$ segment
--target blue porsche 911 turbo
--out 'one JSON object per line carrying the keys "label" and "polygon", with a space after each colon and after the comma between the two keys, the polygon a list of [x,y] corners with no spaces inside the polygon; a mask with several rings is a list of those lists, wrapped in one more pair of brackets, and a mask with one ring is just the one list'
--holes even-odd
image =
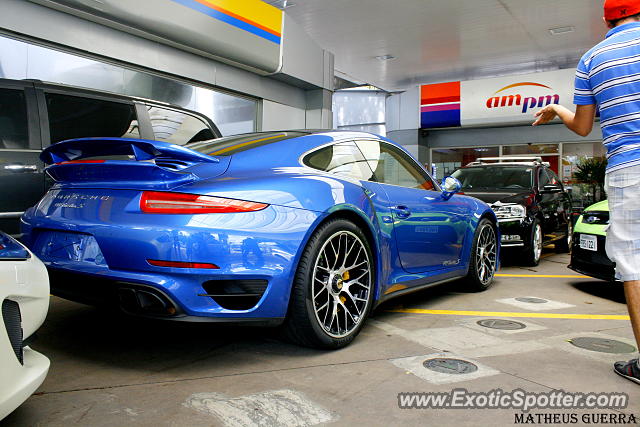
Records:
{"label": "blue porsche 911 turbo", "polygon": [[338,348],[353,341],[373,307],[389,298],[439,283],[464,277],[472,290],[484,290],[491,284],[499,259],[499,239],[494,212],[482,201],[456,193],[460,184],[453,178],[446,178],[442,189],[408,153],[390,140],[368,133],[332,131],[284,131],[247,134],[178,146],[156,141],[116,138],[87,138],[64,141],[47,148],[41,155],[55,184],[37,205],[27,211],[22,218],[23,241],[48,267],[53,295],[84,303],[118,307],[130,314],[179,320],[240,322],[249,321],[280,325],[287,337],[302,345],[325,348]]}

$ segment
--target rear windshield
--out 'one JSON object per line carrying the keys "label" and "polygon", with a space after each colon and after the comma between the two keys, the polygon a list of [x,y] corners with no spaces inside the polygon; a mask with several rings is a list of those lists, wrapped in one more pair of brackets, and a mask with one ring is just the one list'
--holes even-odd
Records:
{"label": "rear windshield", "polygon": [[451,174],[460,181],[462,185],[462,189],[471,190],[494,189],[515,190],[530,189],[532,186],[532,168],[525,166],[484,166],[480,167],[472,167],[460,169]]}
{"label": "rear windshield", "polygon": [[188,144],[186,147],[205,154],[215,156],[225,156],[232,155],[239,152],[270,144],[284,140],[298,137],[308,135],[308,132],[293,131],[295,132],[269,132],[245,134],[192,143]]}

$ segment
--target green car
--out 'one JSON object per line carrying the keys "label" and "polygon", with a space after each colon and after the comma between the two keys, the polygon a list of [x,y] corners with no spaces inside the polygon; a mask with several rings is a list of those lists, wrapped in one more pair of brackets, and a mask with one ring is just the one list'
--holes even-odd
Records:
{"label": "green car", "polygon": [[609,212],[608,201],[604,200],[586,208],[578,219],[574,227],[571,252],[571,259],[569,268],[579,273],[603,280],[611,281],[615,281],[615,264],[608,257],[605,251],[606,234],[606,230],[609,223]]}

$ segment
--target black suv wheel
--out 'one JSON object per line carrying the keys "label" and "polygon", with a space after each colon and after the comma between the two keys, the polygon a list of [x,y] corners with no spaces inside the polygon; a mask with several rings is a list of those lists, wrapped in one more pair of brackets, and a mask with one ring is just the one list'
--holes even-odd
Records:
{"label": "black suv wheel", "polygon": [[538,266],[541,256],[543,243],[542,228],[538,219],[535,219],[531,227],[531,233],[529,242],[529,246],[525,246],[524,252],[524,256],[525,264],[529,266]]}
{"label": "black suv wheel", "polygon": [[560,239],[556,241],[555,246],[556,252],[561,253],[568,253],[570,249],[572,238],[573,233],[573,229],[572,225],[570,221],[567,221],[566,235]]}

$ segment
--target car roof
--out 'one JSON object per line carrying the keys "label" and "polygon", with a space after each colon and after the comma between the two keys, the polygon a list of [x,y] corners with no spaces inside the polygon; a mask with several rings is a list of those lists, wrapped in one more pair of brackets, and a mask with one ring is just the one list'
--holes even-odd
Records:
{"label": "car roof", "polygon": [[185,148],[191,149],[207,155],[216,156],[233,156],[232,164],[234,168],[255,169],[265,169],[289,167],[298,167],[304,164],[303,157],[332,144],[357,140],[371,140],[387,142],[410,155],[403,147],[381,136],[366,132],[356,131],[328,130],[288,130],[277,132],[258,132],[186,144]]}
{"label": "car roof", "polygon": [[213,156],[233,155],[237,153],[246,152],[276,143],[287,145],[287,154],[296,156],[322,145],[329,143],[357,139],[385,139],[377,135],[365,132],[361,132],[333,130],[314,130],[305,129],[301,130],[266,131],[241,134],[187,144],[185,147]]}
{"label": "car roof", "polygon": [[550,166],[549,162],[544,162],[540,156],[503,156],[499,157],[480,157],[465,166],[485,166],[490,165],[494,166],[499,165],[514,165],[537,166]]}
{"label": "car roof", "polygon": [[493,163],[475,164],[471,164],[471,163],[461,167],[461,169],[466,168],[474,168],[495,167],[512,167],[516,166],[525,167],[546,167],[546,165],[542,164],[531,163],[521,162],[511,162],[507,163]]}

